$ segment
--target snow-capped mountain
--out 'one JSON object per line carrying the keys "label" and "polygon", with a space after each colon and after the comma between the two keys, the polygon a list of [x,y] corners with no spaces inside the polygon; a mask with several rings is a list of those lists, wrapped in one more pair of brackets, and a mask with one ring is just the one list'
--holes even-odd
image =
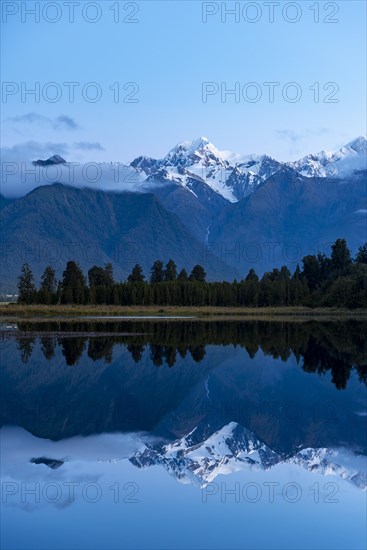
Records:
{"label": "snow-capped mountain", "polygon": [[231,422],[205,440],[196,442],[196,429],[183,438],[168,444],[157,444],[149,445],[142,451],[137,452],[130,460],[137,467],[146,467],[158,464],[163,465],[169,473],[175,476],[180,481],[184,483],[192,483],[202,486],[213,481],[220,474],[227,474],[244,468],[244,467],[256,470],[261,469],[266,469],[279,462],[281,457],[260,441],[248,430],[235,422]]}
{"label": "snow-capped mountain", "polygon": [[196,183],[206,184],[215,192],[230,202],[236,202],[248,195],[263,181],[272,175],[280,168],[281,164],[267,155],[245,157],[239,161],[232,161],[237,156],[227,152],[222,154],[206,137],[201,137],[191,142],[185,141],[178,144],[161,160],[152,159],[148,157],[139,157],[130,164],[137,170],[146,174],[147,178],[143,186],[147,187],[165,183],[178,184],[192,191]]}
{"label": "snow-capped mountain", "polygon": [[295,162],[288,163],[288,165],[298,172],[307,177],[344,177],[350,175],[355,170],[363,170],[367,169],[367,141],[365,137],[361,136],[342,147],[337,152],[324,151],[314,154],[310,154],[303,158]]}
{"label": "snow-capped mountain", "polygon": [[278,453],[259,440],[251,431],[235,422],[231,422],[205,439],[202,437],[203,431],[197,428],[184,437],[171,443],[146,443],[144,449],[138,451],[130,458],[130,462],[141,469],[156,465],[161,465],[172,475],[182,483],[191,483],[203,487],[212,482],[219,475],[225,475],[242,470],[266,470],[282,463],[295,464],[308,470],[326,475],[337,476],[349,481],[364,491],[367,487],[366,461],[364,456],[355,454],[351,451],[346,449],[306,448],[298,451],[291,456]]}
{"label": "snow-capped mountain", "polygon": [[282,163],[266,155],[240,157],[234,153],[226,152],[220,152],[206,137],[201,137],[191,142],[184,141],[178,144],[162,159],[158,160],[147,157],[138,157],[129,165],[147,178],[139,185],[145,189],[153,189],[159,185],[175,184],[186,188],[194,193],[193,188],[195,184],[207,185],[216,193],[231,202],[235,202],[249,195],[263,182],[285,166],[289,167],[307,177],[344,177],[359,169],[366,169],[367,142],[365,138],[361,136],[343,147],[338,152],[331,152],[323,151],[319,153],[311,154],[295,162]]}

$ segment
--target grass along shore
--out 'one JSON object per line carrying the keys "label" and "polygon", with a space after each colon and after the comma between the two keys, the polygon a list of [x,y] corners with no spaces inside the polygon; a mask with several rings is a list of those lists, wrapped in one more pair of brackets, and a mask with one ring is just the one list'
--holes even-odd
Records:
{"label": "grass along shore", "polygon": [[352,310],[336,308],[279,307],[250,308],[246,307],[212,307],[208,306],[196,307],[150,306],[127,306],[79,305],[22,305],[14,303],[0,304],[0,320],[4,321],[15,320],[22,318],[33,319],[37,318],[48,319],[62,317],[76,318],[84,316],[193,316],[199,318],[227,317],[262,318],[309,318],[341,319],[350,318],[367,319],[367,309],[361,309]]}

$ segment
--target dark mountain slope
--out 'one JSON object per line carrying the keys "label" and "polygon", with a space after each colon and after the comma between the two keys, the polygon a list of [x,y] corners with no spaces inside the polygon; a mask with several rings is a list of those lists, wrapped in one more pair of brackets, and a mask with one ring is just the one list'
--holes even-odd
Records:
{"label": "dark mountain slope", "polygon": [[212,256],[205,260],[203,253],[203,245],[193,237],[177,216],[167,211],[153,194],[117,193],[74,188],[58,184],[38,188],[7,206],[2,210],[2,230],[3,252],[1,260],[1,281],[5,289],[14,289],[22,262],[29,261],[38,280],[46,265],[53,265],[60,277],[67,260],[77,260],[86,272],[94,264],[113,263],[117,279],[126,278],[135,263],[141,263],[147,276],[155,259],[166,261],[170,258],[174,259],[179,268],[184,266],[190,269],[197,263],[204,265],[209,277],[215,279],[232,278],[236,276],[235,270]]}
{"label": "dark mountain slope", "polygon": [[12,201],[12,199],[7,198],[0,194],[0,210],[2,210],[5,206],[9,205]]}
{"label": "dark mountain slope", "polygon": [[366,241],[367,233],[366,216],[367,174],[366,170],[346,179],[316,178],[306,178],[287,168],[283,168],[264,182],[249,196],[235,204],[228,205],[214,221],[210,231],[209,242],[228,250],[236,250],[238,254],[226,254],[225,261],[233,264],[243,273],[252,267],[259,273],[271,269],[276,265],[286,264],[293,268],[304,255],[312,254],[318,251],[329,252],[330,245],[338,238],[346,238],[349,246],[353,252]]}
{"label": "dark mountain slope", "polygon": [[158,185],[155,189],[150,189],[161,201],[162,205],[171,212],[177,215],[193,236],[201,242],[205,242],[208,228],[212,221],[229,202],[221,196],[212,190],[209,186],[202,182],[193,179],[190,183],[190,188],[181,186],[174,184],[167,186]]}

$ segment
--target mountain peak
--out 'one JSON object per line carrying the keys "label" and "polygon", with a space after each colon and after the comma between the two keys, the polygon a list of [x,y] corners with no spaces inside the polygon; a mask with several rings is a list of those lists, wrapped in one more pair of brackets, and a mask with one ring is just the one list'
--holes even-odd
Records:
{"label": "mountain peak", "polygon": [[192,148],[196,150],[203,148],[208,145],[212,145],[208,139],[204,136],[201,136],[196,139],[192,141],[191,145],[191,149]]}
{"label": "mountain peak", "polygon": [[303,158],[295,162],[286,163],[304,176],[311,177],[315,176],[318,177],[343,177],[352,174],[355,170],[366,169],[367,140],[364,136],[360,136],[335,151],[322,151],[318,153],[310,154]]}
{"label": "mountain peak", "polygon": [[184,141],[177,144],[167,155],[164,160],[168,164],[172,165],[190,166],[197,163],[204,164],[208,164],[214,161],[223,164],[225,162],[219,150],[204,136],[201,136],[192,141]]}
{"label": "mountain peak", "polygon": [[54,154],[46,160],[44,160],[38,159],[37,161],[33,161],[33,165],[38,166],[44,166],[61,164],[65,164],[67,162],[62,157],[56,154]]}
{"label": "mountain peak", "polygon": [[348,147],[352,149],[356,152],[359,153],[367,153],[367,141],[365,137],[364,136],[360,136],[348,143],[345,147]]}
{"label": "mountain peak", "polygon": [[183,141],[178,143],[170,152],[179,151],[185,151],[189,153],[192,153],[196,151],[200,151],[204,149],[213,149],[217,151],[216,147],[204,136],[200,136],[192,141]]}

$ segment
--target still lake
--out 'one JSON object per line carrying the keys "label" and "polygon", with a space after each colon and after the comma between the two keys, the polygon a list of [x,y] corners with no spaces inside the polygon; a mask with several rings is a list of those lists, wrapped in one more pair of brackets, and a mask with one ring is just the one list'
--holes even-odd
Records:
{"label": "still lake", "polygon": [[366,547],[367,483],[366,469],[367,451],[367,321],[273,321],[109,318],[37,322],[1,323],[1,548],[5,550],[124,549],[135,550],[166,549],[235,550],[244,549],[361,549]]}

